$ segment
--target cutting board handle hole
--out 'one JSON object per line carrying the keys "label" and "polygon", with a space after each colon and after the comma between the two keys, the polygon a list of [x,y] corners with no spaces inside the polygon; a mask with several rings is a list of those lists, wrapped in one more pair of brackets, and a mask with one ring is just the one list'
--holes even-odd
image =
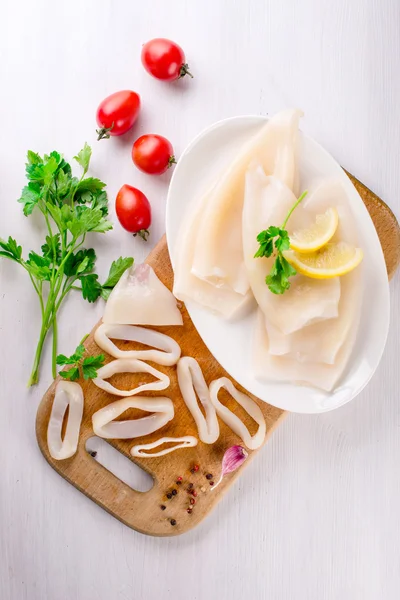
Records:
{"label": "cutting board handle hole", "polygon": [[153,488],[154,483],[153,479],[149,474],[112,446],[103,439],[96,436],[92,436],[86,442],[86,449],[88,453],[97,453],[92,459],[98,462],[116,477],[134,490],[141,492],[146,492]]}

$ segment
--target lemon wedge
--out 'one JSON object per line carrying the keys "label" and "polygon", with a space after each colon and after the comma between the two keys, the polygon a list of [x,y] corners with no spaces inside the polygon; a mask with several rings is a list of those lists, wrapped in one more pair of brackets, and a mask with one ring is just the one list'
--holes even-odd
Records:
{"label": "lemon wedge", "polygon": [[292,249],[297,252],[306,253],[313,252],[321,248],[329,242],[335,233],[339,222],[339,217],[336,208],[330,207],[325,213],[317,215],[313,224],[308,228],[295,231],[290,234],[290,244]]}
{"label": "lemon wedge", "polygon": [[347,274],[359,265],[363,257],[363,253],[360,248],[356,248],[344,242],[337,243],[329,243],[319,250],[311,253],[298,253],[290,250],[283,253],[288,262],[295,268],[297,272],[312,278],[319,279],[328,279]]}

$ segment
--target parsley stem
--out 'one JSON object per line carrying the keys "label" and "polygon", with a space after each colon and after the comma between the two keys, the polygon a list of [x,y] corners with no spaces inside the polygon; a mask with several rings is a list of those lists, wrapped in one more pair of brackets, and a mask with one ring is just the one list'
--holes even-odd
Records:
{"label": "parsley stem", "polygon": [[57,319],[56,314],[54,314],[52,322],[53,335],[52,346],[52,375],[54,380],[57,376],[57,368],[56,364],[57,352],[58,330],[57,323]]}
{"label": "parsley stem", "polygon": [[288,213],[281,227],[281,229],[285,229],[286,227],[286,225],[290,217],[294,211],[301,202],[304,199],[308,192],[308,190],[305,190],[298,199],[292,207]]}

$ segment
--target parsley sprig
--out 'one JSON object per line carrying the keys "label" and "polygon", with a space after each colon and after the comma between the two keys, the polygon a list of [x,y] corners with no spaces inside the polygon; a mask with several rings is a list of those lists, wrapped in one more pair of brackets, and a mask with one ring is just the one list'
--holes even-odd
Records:
{"label": "parsley sprig", "polygon": [[78,346],[73,354],[69,358],[61,354],[57,356],[56,363],[61,366],[72,366],[67,370],[61,371],[60,376],[71,381],[75,381],[82,376],[85,380],[92,379],[97,377],[97,370],[104,365],[105,357],[103,354],[92,356],[88,356],[84,358],[85,350],[83,343],[88,336],[85,336]]}
{"label": "parsley sprig", "polygon": [[291,208],[288,213],[281,227],[271,226],[266,230],[261,231],[257,236],[257,240],[260,245],[253,258],[271,257],[275,253],[276,258],[270,272],[266,277],[265,281],[271,292],[275,294],[282,294],[290,288],[290,283],[289,278],[296,275],[296,271],[290,264],[282,253],[290,249],[290,239],[286,227],[288,221],[293,212],[309,192],[304,191]]}
{"label": "parsley sprig", "polygon": [[30,251],[26,260],[23,256],[22,247],[11,235],[7,240],[0,239],[0,256],[16,262],[26,270],[39,299],[42,323],[32,371],[28,385],[37,384],[39,377],[39,367],[44,344],[49,331],[53,330],[52,368],[54,378],[56,374],[57,336],[57,315],[63,301],[71,289],[79,289],[86,301],[93,302],[101,296],[106,299],[124,271],[133,264],[133,258],[120,258],[112,263],[107,280],[102,285],[98,279],[98,275],[94,273],[96,256],[94,248],[83,248],[88,233],[104,233],[113,228],[108,218],[108,201],[104,183],[99,179],[87,176],[92,152],[87,143],[74,158],[82,170],[79,178],[73,175],[71,166],[56,150],[43,157],[32,151],[27,152],[26,175],[29,183],[23,188],[19,201],[23,206],[24,215],[28,217],[34,211],[42,214],[46,228],[46,236],[40,252]]}

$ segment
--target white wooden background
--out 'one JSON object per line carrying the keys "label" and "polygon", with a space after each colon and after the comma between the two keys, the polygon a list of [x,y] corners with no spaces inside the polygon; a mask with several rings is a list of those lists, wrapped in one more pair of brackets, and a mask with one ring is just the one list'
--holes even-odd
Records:
{"label": "white wooden background", "polygon": [[[172,139],[178,156],[194,135],[217,119],[245,113],[271,113],[285,107],[298,106],[306,112],[302,128],[316,137],[340,162],[385,199],[400,216],[400,5],[398,0],[152,0],[70,0],[66,2],[6,0],[2,4],[0,47],[0,236],[15,235],[27,249],[40,246],[41,232],[39,218],[25,219],[16,200],[24,183],[24,155],[28,148],[44,152],[57,148],[71,158],[86,140],[94,145],[93,172],[108,182],[111,200],[124,182],[139,186],[151,198],[154,214],[152,237],[147,248],[117,227],[100,245],[99,270],[103,276],[111,260],[121,254],[132,254],[140,261],[164,231],[164,212],[168,178],[152,179],[136,172],[130,161],[130,145],[139,132],[158,132]],[[176,539],[151,539],[129,530],[76,491],[47,466],[37,448],[34,431],[36,406],[50,381],[49,350],[45,354],[40,386],[28,392],[25,387],[39,326],[39,308],[25,273],[7,261],[0,261],[0,595],[1,600],[124,600],[189,599],[398,600],[400,591],[400,532],[399,275],[392,283],[392,326],[383,362],[368,388],[352,404],[322,417],[290,415],[219,507],[197,530]],[[97,103],[110,92],[129,87],[142,93],[143,109],[138,127],[124,138],[96,144],[94,116]],[[173,38],[183,46],[196,79],[165,85],[149,77],[140,66],[140,44],[157,35]],[[77,297],[68,300],[60,319],[60,350],[70,352],[101,314],[102,306],[91,307]]]}

